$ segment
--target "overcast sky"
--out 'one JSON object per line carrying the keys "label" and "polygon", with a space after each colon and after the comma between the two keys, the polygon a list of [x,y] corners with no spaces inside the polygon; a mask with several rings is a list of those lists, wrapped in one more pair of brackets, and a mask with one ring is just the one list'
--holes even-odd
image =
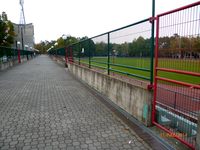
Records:
{"label": "overcast sky", "polygon": [[[25,13],[26,23],[33,23],[35,31],[35,42],[37,43],[43,40],[55,40],[64,34],[69,34],[73,36],[80,37],[86,36],[90,37],[133,23],[149,17],[151,16],[152,0],[24,0],[24,7]],[[8,19],[15,23],[19,23],[20,17],[20,9],[19,0],[1,0],[0,8],[0,12],[4,11],[8,14]],[[198,0],[156,0],[156,14],[171,10],[188,4],[196,2]]]}

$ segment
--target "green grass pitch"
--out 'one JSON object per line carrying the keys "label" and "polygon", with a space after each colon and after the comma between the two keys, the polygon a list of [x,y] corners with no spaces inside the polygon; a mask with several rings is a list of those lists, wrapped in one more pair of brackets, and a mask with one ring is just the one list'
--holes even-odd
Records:
{"label": "green grass pitch", "polygon": [[[182,70],[187,71],[196,72],[200,73],[200,60],[198,59],[181,59],[163,58],[159,58],[158,65],[159,67],[173,69],[178,70]],[[120,57],[110,57],[110,63],[125,65],[140,68],[150,69],[150,58],[140,58]],[[187,75],[179,74],[178,73],[164,72],[158,71],[159,76],[167,78],[185,82],[190,83],[196,84],[200,84],[200,77]],[[150,72],[138,70],[133,69],[110,65],[111,68],[114,69],[129,73],[138,75],[150,78]],[[94,57],[90,59],[96,61],[100,62],[107,63],[107,57]],[[96,65],[103,67],[107,67],[107,65],[105,64],[101,64],[93,62],[90,63]],[[89,59],[87,58],[81,58],[81,62],[85,63],[89,63]]]}

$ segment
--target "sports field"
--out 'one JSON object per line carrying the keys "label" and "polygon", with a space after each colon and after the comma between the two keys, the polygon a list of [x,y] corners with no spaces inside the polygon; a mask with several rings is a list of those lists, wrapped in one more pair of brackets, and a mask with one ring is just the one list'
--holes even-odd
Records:
{"label": "sports field", "polygon": [[[196,72],[200,73],[200,59],[180,59],[164,58],[160,58],[158,62],[158,66],[160,67],[172,69],[181,70],[187,71]],[[130,66],[138,68],[150,69],[150,58],[139,58],[121,57],[110,57],[110,63],[124,65]],[[200,84],[200,77],[186,75],[168,72],[159,72],[159,76],[180,81],[188,82],[189,83]],[[117,66],[110,65],[111,68],[117,70],[146,77],[150,78],[150,73],[149,71],[145,71],[134,69]],[[104,63],[107,63],[107,57],[94,57],[90,60],[94,61],[103,62],[101,63],[93,62],[90,63],[93,65],[97,65],[101,67],[107,67],[107,64],[101,64]],[[89,63],[89,59],[87,58],[81,58],[81,62],[85,63]]]}

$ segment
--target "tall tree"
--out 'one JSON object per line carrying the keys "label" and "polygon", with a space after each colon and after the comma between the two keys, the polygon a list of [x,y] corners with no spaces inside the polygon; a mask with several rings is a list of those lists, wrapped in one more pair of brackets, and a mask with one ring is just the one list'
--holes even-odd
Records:
{"label": "tall tree", "polygon": [[5,46],[7,47],[12,46],[10,45],[14,43],[14,36],[16,35],[14,31],[14,27],[11,21],[9,21],[6,13],[4,12],[3,11],[1,16],[0,14],[0,46]]}

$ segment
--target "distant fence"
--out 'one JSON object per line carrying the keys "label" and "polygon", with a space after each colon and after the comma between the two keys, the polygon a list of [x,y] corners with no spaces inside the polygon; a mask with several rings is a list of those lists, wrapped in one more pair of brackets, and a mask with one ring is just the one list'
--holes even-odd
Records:
{"label": "distant fence", "polygon": [[19,64],[21,62],[21,58],[25,58],[29,59],[29,58],[34,56],[34,53],[38,53],[36,51],[24,50],[11,48],[9,47],[4,47],[0,46],[0,63],[4,63],[9,61],[18,60]]}

